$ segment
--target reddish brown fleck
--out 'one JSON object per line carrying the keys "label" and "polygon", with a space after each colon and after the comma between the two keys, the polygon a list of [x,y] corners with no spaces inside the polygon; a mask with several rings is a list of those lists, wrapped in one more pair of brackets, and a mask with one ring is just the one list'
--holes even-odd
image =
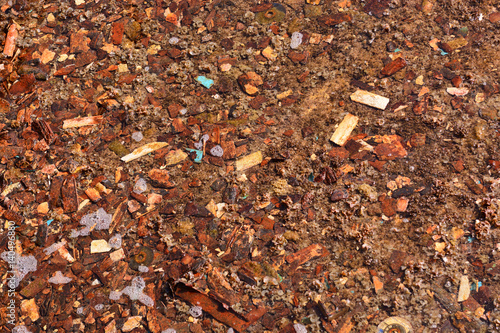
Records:
{"label": "reddish brown fleck", "polygon": [[396,59],[387,64],[381,71],[381,74],[386,76],[390,76],[407,66],[407,64],[406,60],[401,57],[400,57]]}

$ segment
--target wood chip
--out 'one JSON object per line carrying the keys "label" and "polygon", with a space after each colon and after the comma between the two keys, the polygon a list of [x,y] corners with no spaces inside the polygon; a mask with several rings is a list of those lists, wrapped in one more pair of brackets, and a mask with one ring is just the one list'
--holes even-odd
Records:
{"label": "wood chip", "polygon": [[124,332],[129,332],[136,328],[140,325],[142,318],[142,316],[131,316],[133,317],[129,317],[124,324],[121,330]]}
{"label": "wood chip", "polygon": [[470,295],[470,285],[468,277],[469,276],[463,275],[460,280],[460,284],[457,301],[460,302],[462,302],[468,299]]}
{"label": "wood chip", "polygon": [[140,147],[136,149],[131,153],[127,155],[122,157],[121,160],[128,163],[129,162],[143,156],[162,148],[168,145],[168,143],[164,142],[152,142]]}
{"label": "wood chip", "polygon": [[178,150],[169,151],[165,156],[166,166],[169,166],[177,164],[181,162],[187,158],[188,156],[189,155],[180,149],[176,149]]}
{"label": "wood chip", "polygon": [[103,119],[103,118],[102,114],[101,116],[97,116],[78,118],[64,120],[63,125],[63,129],[74,128],[76,128],[86,126],[96,125],[101,123]]}
{"label": "wood chip", "polygon": [[112,249],[111,248],[106,240],[102,239],[98,240],[94,240],[91,242],[91,246],[90,253],[101,253],[108,252]]}
{"label": "wood chip", "polygon": [[383,110],[385,109],[388,104],[390,100],[390,99],[370,92],[363,90],[358,90],[350,96],[351,100],[376,108]]}
{"label": "wood chip", "polygon": [[261,163],[263,159],[262,151],[258,151],[251,154],[241,158],[236,161],[236,169],[237,171],[241,171],[246,170]]}
{"label": "wood chip", "polygon": [[359,118],[351,114],[347,114],[334,133],[330,139],[331,141],[340,146],[343,146],[347,141],[351,133],[357,125]]}
{"label": "wood chip", "polygon": [[110,254],[110,259],[114,262],[120,261],[121,260],[125,258],[124,250],[121,247],[120,249],[115,251],[111,253]]}
{"label": "wood chip", "polygon": [[37,321],[40,318],[39,309],[35,301],[35,298],[31,298],[30,300],[23,300],[21,303],[21,312],[25,315],[29,317],[33,322]]}
{"label": "wood chip", "polygon": [[285,260],[292,265],[299,266],[313,259],[325,256],[329,253],[328,252],[325,247],[319,244],[313,244],[296,252],[285,257]]}

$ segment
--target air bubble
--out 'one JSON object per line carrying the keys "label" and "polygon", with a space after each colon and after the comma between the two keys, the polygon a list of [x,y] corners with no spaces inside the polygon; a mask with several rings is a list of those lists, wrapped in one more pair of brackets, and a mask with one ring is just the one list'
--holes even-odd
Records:
{"label": "air bubble", "polygon": [[203,312],[201,307],[199,306],[194,306],[190,308],[189,312],[192,317],[197,318],[201,316]]}
{"label": "air bubble", "polygon": [[120,234],[117,234],[115,235],[109,239],[108,243],[111,247],[115,249],[119,249],[122,245],[122,238]]}
{"label": "air bubble", "polygon": [[146,191],[147,189],[147,183],[145,179],[141,178],[139,178],[135,184],[133,190],[136,193],[140,194]]}
{"label": "air bubble", "polygon": [[142,141],[144,137],[142,133],[143,132],[136,131],[138,132],[134,132],[131,137],[134,141],[138,142]]}
{"label": "air bubble", "polygon": [[213,156],[218,157],[222,157],[224,152],[221,146],[220,145],[216,145],[210,150],[210,154]]}
{"label": "air bubble", "polygon": [[299,32],[294,32],[291,37],[291,42],[290,46],[292,49],[296,49],[297,48],[302,44],[303,34]]}

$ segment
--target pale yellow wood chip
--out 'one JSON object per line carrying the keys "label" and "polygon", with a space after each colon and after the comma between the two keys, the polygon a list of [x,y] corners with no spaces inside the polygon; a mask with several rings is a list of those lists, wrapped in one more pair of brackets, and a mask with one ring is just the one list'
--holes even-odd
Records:
{"label": "pale yellow wood chip", "polygon": [[359,118],[351,114],[347,114],[334,133],[330,139],[331,141],[340,146],[344,145],[350,136],[351,133],[357,125]]}
{"label": "pale yellow wood chip", "polygon": [[465,275],[461,277],[458,295],[457,301],[460,302],[464,301],[468,299],[470,295],[470,285],[469,281],[468,276]]}
{"label": "pale yellow wood chip", "polygon": [[86,126],[96,125],[102,122],[103,118],[102,114],[99,116],[86,117],[64,120],[63,125],[63,129],[74,128]]}
{"label": "pale yellow wood chip", "polygon": [[358,90],[350,96],[351,100],[376,108],[383,110],[385,109],[390,100],[387,98],[370,92],[362,90]]}
{"label": "pale yellow wood chip", "polygon": [[93,240],[91,243],[90,253],[99,253],[108,252],[112,249],[111,248],[106,240],[102,239],[98,240]]}
{"label": "pale yellow wood chip", "polygon": [[241,158],[236,161],[236,170],[238,171],[242,171],[248,169],[261,163],[263,159],[262,151],[258,151]]}
{"label": "pale yellow wood chip", "polygon": [[164,142],[152,142],[140,147],[136,149],[131,153],[127,155],[122,157],[121,160],[125,162],[129,162],[143,156],[162,148],[168,145],[168,143]]}
{"label": "pale yellow wood chip", "polygon": [[177,164],[181,162],[187,158],[188,156],[189,155],[180,149],[176,149],[178,150],[170,151],[165,155],[166,166],[169,166]]}

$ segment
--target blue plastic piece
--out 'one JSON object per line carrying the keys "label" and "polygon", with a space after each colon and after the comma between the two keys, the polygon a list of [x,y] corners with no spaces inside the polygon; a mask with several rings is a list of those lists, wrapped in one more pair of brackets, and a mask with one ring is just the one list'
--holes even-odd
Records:
{"label": "blue plastic piece", "polygon": [[394,53],[401,52],[401,49],[397,48],[393,51]]}
{"label": "blue plastic piece", "polygon": [[47,225],[50,226],[50,224],[55,220],[51,219],[47,221]]}
{"label": "blue plastic piece", "polygon": [[314,176],[312,172],[308,177],[308,180],[312,182],[314,181]]}
{"label": "blue plastic piece", "polygon": [[196,80],[205,87],[208,88],[209,88],[214,84],[214,80],[206,78],[205,76],[200,76],[196,77]]}
{"label": "blue plastic piece", "polygon": [[[475,291],[476,289],[476,283],[472,283],[470,287],[470,289],[471,291]],[[477,289],[478,289],[482,286],[482,282],[478,281],[477,284]]]}
{"label": "blue plastic piece", "polygon": [[196,156],[194,162],[197,163],[201,163],[203,156],[203,151],[201,150],[199,150],[188,148],[185,149],[190,152],[195,152],[196,154]]}
{"label": "blue plastic piece", "polygon": [[442,50],[441,51],[441,55],[444,56],[448,54],[448,53]]}

